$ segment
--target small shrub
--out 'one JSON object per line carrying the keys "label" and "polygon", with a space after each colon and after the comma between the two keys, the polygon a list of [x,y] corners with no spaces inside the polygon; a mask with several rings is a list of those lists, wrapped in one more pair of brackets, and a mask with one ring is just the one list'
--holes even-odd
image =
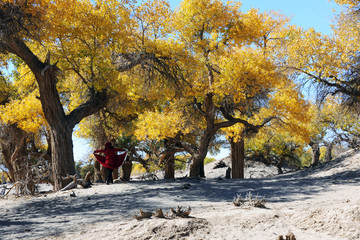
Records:
{"label": "small shrub", "polygon": [[266,208],[265,206],[266,200],[262,198],[258,198],[258,196],[253,197],[253,194],[250,192],[248,192],[245,198],[242,198],[241,194],[240,194],[235,197],[234,196],[233,204],[238,207],[253,207],[262,208]]}

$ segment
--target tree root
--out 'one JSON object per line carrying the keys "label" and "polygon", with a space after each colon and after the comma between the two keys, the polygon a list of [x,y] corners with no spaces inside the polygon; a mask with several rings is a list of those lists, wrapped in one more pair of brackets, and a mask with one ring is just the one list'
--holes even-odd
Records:
{"label": "tree root", "polygon": [[189,218],[190,217],[189,215],[191,211],[191,210],[190,206],[186,211],[181,208],[183,207],[179,206],[178,205],[177,210],[175,210],[172,208],[170,208],[171,213],[170,214],[168,213],[164,214],[162,209],[160,208],[156,210],[155,209],[155,213],[151,212],[145,212],[140,209],[140,214],[138,215],[134,215],[134,218],[138,220],[140,220],[146,218],[150,218],[153,216],[157,218],[162,218],[169,219],[177,217],[185,218]]}
{"label": "tree root", "polygon": [[138,220],[140,220],[146,218],[151,218],[153,214],[152,212],[145,212],[140,209],[140,215],[134,215],[134,218]]}
{"label": "tree root", "polygon": [[277,239],[277,240],[296,240],[295,235],[293,233],[289,233],[285,236],[287,237],[284,239],[284,238],[281,234]]}
{"label": "tree root", "polygon": [[73,181],[63,188],[60,190],[63,191],[70,190],[77,187],[78,184],[82,186],[84,188],[89,188],[91,185],[90,178],[91,180],[91,172],[88,172],[85,177],[83,181],[83,179],[77,179],[75,175],[67,175],[67,176],[62,178],[63,180],[72,179],[73,179]]}

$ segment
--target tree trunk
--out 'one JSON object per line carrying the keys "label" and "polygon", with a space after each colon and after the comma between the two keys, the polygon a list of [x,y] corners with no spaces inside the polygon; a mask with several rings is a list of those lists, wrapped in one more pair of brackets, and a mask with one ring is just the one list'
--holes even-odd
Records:
{"label": "tree trunk", "polygon": [[235,179],[243,179],[244,177],[244,167],[245,153],[244,140],[242,137],[238,142],[234,142],[233,139],[230,139],[231,152],[232,170],[232,178]]}
{"label": "tree trunk", "polygon": [[132,161],[125,161],[122,166],[122,168],[121,179],[125,181],[130,181],[130,179],[132,168]]}
{"label": "tree trunk", "polygon": [[279,161],[276,165],[278,172],[278,174],[283,174],[283,172],[282,167],[285,161],[285,157],[281,156]]}
{"label": "tree trunk", "polygon": [[174,155],[170,155],[165,161],[165,179],[174,179],[175,177],[175,159]]}
{"label": "tree trunk", "polygon": [[319,163],[320,157],[320,148],[318,143],[311,143],[310,145],[312,149],[313,154],[312,159],[311,166],[315,166]]}
{"label": "tree trunk", "polygon": [[113,177],[114,181],[115,180],[119,178],[119,173],[118,175],[119,168],[115,168],[113,171],[113,175],[112,173]]}
{"label": "tree trunk", "polygon": [[101,164],[95,159],[94,160],[94,182],[98,182],[101,179],[102,180],[100,168]]}
{"label": "tree trunk", "polygon": [[332,151],[334,144],[333,142],[332,142],[328,144],[326,148],[325,157],[325,162],[331,161],[332,159]]}
{"label": "tree trunk", "polygon": [[6,50],[16,55],[25,62],[35,76],[39,89],[40,99],[45,118],[50,126],[51,152],[54,182],[54,189],[59,190],[64,187],[62,180],[66,175],[75,173],[75,165],[73,155],[73,151],[72,132],[74,127],[84,118],[93,114],[106,105],[108,98],[106,91],[102,92],[97,92],[91,87],[88,88],[88,100],[66,115],[61,102],[59,93],[56,86],[57,80],[58,66],[50,64],[50,53],[44,62],[40,61],[38,57],[28,48],[24,41],[16,36],[9,35],[2,39],[2,43]]}
{"label": "tree trunk", "polygon": [[31,169],[31,164],[29,160],[29,154],[27,149],[26,138],[26,132],[25,132],[14,125],[4,125],[1,130],[1,145],[2,153],[6,168],[9,170],[10,179],[13,183],[17,183],[15,187],[18,194],[33,194],[35,189],[33,177]]}
{"label": "tree trunk", "polygon": [[64,129],[64,126],[59,126],[56,130],[52,129],[50,130],[51,138],[52,166],[53,174],[54,186],[57,190],[62,188],[71,182],[71,179],[64,180],[61,178],[70,175],[75,175],[75,164],[73,154],[72,128]]}
{"label": "tree trunk", "polygon": [[204,160],[207,154],[208,150],[211,140],[214,136],[217,130],[215,122],[215,106],[213,100],[213,93],[208,93],[205,98],[205,116],[207,125],[202,137],[201,136],[199,148],[192,152],[192,162],[190,166],[190,172],[189,176],[192,178],[205,177],[204,166]]}
{"label": "tree trunk", "polygon": [[190,165],[190,172],[189,177],[192,178],[203,178],[205,177],[204,166],[204,160],[206,156],[206,153],[204,157],[204,154],[196,154],[192,157],[192,161]]}
{"label": "tree trunk", "polygon": [[[92,118],[94,118],[95,122],[101,122],[98,124],[94,124],[96,125],[92,126],[94,145],[95,149],[100,149],[104,148],[104,144],[108,141],[108,137],[104,128],[104,124],[102,123],[106,121],[106,118],[102,115],[101,110],[100,112],[95,114]],[[102,165],[95,159],[94,160],[94,182],[105,182],[107,173]]]}
{"label": "tree trunk", "polygon": [[163,162],[165,165],[165,179],[174,179],[175,177],[175,154],[184,150],[183,148],[179,147],[176,146],[176,142],[171,144],[169,144],[169,141],[166,141],[165,144],[166,149],[162,152],[161,153],[159,157],[159,167]]}

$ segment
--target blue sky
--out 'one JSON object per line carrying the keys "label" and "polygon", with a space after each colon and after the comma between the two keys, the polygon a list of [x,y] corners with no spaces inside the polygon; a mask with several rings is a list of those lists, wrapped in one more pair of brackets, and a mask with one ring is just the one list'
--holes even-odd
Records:
{"label": "blue sky", "polygon": [[[311,27],[315,28],[315,30],[323,32],[325,34],[331,34],[331,29],[330,25],[332,20],[334,16],[333,9],[339,9],[338,5],[333,0],[327,1],[329,0],[243,0],[242,3],[243,4],[242,9],[245,12],[251,8],[257,8],[261,11],[265,11],[274,10],[279,11],[285,15],[292,18],[292,23],[306,29]],[[180,5],[181,0],[171,0],[170,3],[172,8],[175,8]]]}
{"label": "blue sky", "polygon": [[[305,29],[313,27],[312,28],[325,34],[331,34],[331,26],[334,15],[333,9],[339,10],[340,9],[337,4],[335,4],[333,0],[330,1],[326,0],[243,0],[242,3],[243,4],[242,9],[245,12],[251,8],[257,8],[261,11],[265,11],[274,10],[279,11],[283,14],[292,18],[291,23],[299,26]],[[74,138],[74,156],[76,161],[83,159],[92,151],[88,146],[87,141],[82,139]],[[172,8],[175,8],[180,5],[181,0],[171,0],[170,3]],[[214,157],[219,158],[226,157],[230,152],[226,150]]]}

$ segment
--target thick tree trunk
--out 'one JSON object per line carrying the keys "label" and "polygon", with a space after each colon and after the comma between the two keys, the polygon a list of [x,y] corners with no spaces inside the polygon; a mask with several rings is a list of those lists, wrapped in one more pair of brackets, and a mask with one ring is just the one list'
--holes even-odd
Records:
{"label": "thick tree trunk", "polygon": [[174,155],[172,155],[168,157],[169,158],[165,160],[165,179],[174,179],[175,177],[175,159]]}
{"label": "thick tree trunk", "polygon": [[328,144],[326,148],[325,157],[325,162],[331,161],[332,159],[332,150],[334,145],[335,144],[331,142],[331,143]]}
{"label": "thick tree trunk", "polygon": [[165,145],[166,149],[160,154],[159,167],[163,162],[165,165],[165,179],[174,179],[175,177],[175,154],[184,150],[183,148],[179,147],[176,146],[176,142],[171,144],[169,144],[169,141],[166,141]]}
{"label": "thick tree trunk", "polygon": [[67,185],[67,184],[71,182],[71,179],[67,180],[63,180],[62,177],[69,175],[75,175],[75,164],[73,154],[73,146],[72,135],[73,129],[71,128],[65,129],[67,128],[63,126],[59,126],[56,130],[52,129],[50,130],[51,138],[51,142],[52,150],[51,148],[52,156],[52,165],[53,177],[55,189],[60,189]]}
{"label": "thick tree trunk", "polygon": [[206,153],[204,157],[204,154],[196,154],[192,157],[192,161],[190,165],[190,172],[189,177],[192,178],[203,178],[205,177],[204,166],[204,160],[206,156]]}
{"label": "thick tree trunk", "polygon": [[94,160],[94,182],[98,182],[101,178],[102,181],[100,169],[101,164],[95,159]]}
{"label": "thick tree trunk", "polygon": [[122,168],[121,179],[125,181],[130,181],[130,179],[132,168],[132,161],[125,161],[122,166]]}
{"label": "thick tree trunk", "polygon": [[113,171],[113,175],[112,173],[113,177],[114,181],[115,180],[119,178],[119,173],[118,175],[119,168],[115,168]]}
{"label": "thick tree trunk", "polygon": [[231,152],[232,168],[232,178],[235,179],[243,179],[244,177],[244,167],[245,153],[244,140],[242,137],[238,142],[234,142],[233,139],[230,139]]}
{"label": "thick tree trunk", "polygon": [[285,161],[285,157],[282,156],[279,161],[276,165],[278,172],[278,174],[283,174],[283,172],[282,167]]}
{"label": "thick tree trunk", "polygon": [[204,112],[206,120],[207,125],[202,137],[201,136],[199,148],[192,153],[192,162],[190,166],[190,172],[189,176],[192,178],[205,177],[204,166],[204,160],[207,154],[208,150],[211,140],[214,136],[217,130],[215,122],[215,106],[213,100],[213,93],[207,93],[205,100],[205,112]]}
{"label": "thick tree trunk", "polygon": [[[97,113],[92,117],[97,121],[94,122],[101,122],[100,124],[96,124],[96,125],[92,127],[93,131],[94,139],[94,145],[95,149],[100,149],[104,148],[104,144],[108,141],[108,136],[107,138],[106,132],[102,123],[102,122],[106,121],[106,120],[101,113],[101,112]],[[95,159],[94,160],[94,182],[105,182],[106,178],[107,172],[103,166]]]}
{"label": "thick tree trunk", "polygon": [[312,149],[313,154],[312,159],[311,166],[315,166],[319,163],[320,157],[320,148],[318,143],[311,143],[310,145]]}

